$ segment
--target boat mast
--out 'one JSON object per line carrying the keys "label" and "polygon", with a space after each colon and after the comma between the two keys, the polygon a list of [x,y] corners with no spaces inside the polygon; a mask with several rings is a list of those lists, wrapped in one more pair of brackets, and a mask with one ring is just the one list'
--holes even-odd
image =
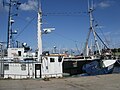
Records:
{"label": "boat mast", "polygon": [[42,55],[42,27],[41,29],[42,21],[42,13],[40,1],[38,0],[38,31],[37,32],[38,36],[37,34],[38,46],[38,54],[37,58],[38,56],[38,61],[40,61],[41,56],[39,55]]}
{"label": "boat mast", "polygon": [[12,45],[13,43],[13,34],[17,34],[16,30],[14,33],[12,30],[12,25],[14,22],[15,21],[11,18],[14,16],[17,16],[19,14],[14,14],[12,11],[13,7],[17,8],[15,9],[18,10],[18,8],[21,3],[19,1],[15,0],[9,0],[9,4],[8,2],[4,2],[4,0],[3,1],[3,7],[5,5],[9,7],[8,14],[8,22],[7,35],[7,48],[13,48],[14,45]]}
{"label": "boat mast", "polygon": [[11,16],[10,18],[11,10],[11,0],[10,1],[9,6],[8,19],[8,24],[7,37],[7,48],[10,48],[11,46],[11,41],[10,43],[11,39],[10,41],[11,35],[11,26],[10,22]]}
{"label": "boat mast", "polygon": [[[93,27],[93,21],[94,21],[92,13],[94,9],[93,9],[93,2],[92,2],[92,6],[90,6],[90,8],[89,8],[89,17],[90,17],[90,28],[91,30],[89,30],[93,32],[93,35],[94,35],[94,40],[95,40],[95,43],[97,48],[100,56],[101,55],[100,47],[99,47],[98,41],[96,37],[96,33],[94,27]],[[89,0],[88,0],[88,4],[89,4]],[[93,1],[93,0],[92,1]]]}
{"label": "boat mast", "polygon": [[[96,33],[93,25],[93,21],[94,21],[92,13],[95,10],[93,9],[93,2],[92,2],[92,5],[90,4],[89,0],[88,0],[88,13],[89,13],[89,19],[90,19],[90,30],[89,30],[88,36],[86,40],[86,44],[85,44],[85,51],[84,52],[86,54],[86,56],[88,56],[88,50],[87,50],[87,47],[88,47],[88,41],[89,41],[90,34],[92,32],[94,36],[95,44],[96,46],[100,56],[101,55],[101,52],[100,52],[100,47],[99,47],[98,41],[96,37]],[[93,1],[93,0],[92,1]]]}

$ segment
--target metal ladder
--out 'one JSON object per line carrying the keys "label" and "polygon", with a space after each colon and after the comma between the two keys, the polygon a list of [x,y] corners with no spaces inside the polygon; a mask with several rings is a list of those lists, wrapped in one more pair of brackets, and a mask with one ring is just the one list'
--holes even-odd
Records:
{"label": "metal ladder", "polygon": [[4,58],[4,48],[3,44],[0,43],[0,78],[3,78],[4,76],[4,62],[3,64]]}
{"label": "metal ladder", "polygon": [[4,58],[3,57],[3,46],[0,42],[0,59]]}

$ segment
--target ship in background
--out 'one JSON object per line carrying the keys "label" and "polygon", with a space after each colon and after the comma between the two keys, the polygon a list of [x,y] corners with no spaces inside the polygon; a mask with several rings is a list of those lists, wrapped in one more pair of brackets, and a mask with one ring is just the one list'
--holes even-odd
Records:
{"label": "ship in background", "polygon": [[[111,73],[112,73],[113,69],[114,69],[114,65],[118,59],[114,56],[113,55],[111,51],[100,37],[95,30],[95,26],[96,27],[93,23],[94,22],[93,13],[94,10],[93,5],[93,1],[89,2],[91,1],[88,0],[88,11],[90,22],[90,26],[88,34],[86,41],[84,50],[82,55],[75,57],[68,57],[64,58],[63,65],[63,72],[68,74],[71,75],[75,75],[79,74],[86,73],[90,75],[106,74]],[[90,49],[88,44],[90,37],[91,32],[93,33],[94,41],[95,44],[94,44],[97,49],[95,50],[97,51],[92,51],[92,49]],[[98,42],[98,38],[101,41],[105,48],[101,50],[100,47],[99,43]]]}

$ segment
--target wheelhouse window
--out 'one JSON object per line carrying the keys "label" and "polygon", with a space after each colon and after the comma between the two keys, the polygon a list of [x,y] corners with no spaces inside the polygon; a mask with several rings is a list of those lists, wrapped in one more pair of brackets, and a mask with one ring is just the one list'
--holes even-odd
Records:
{"label": "wheelhouse window", "polygon": [[22,71],[26,70],[26,64],[21,64],[21,70],[24,70]]}
{"label": "wheelhouse window", "polygon": [[18,51],[18,56],[21,56],[21,51]]}
{"label": "wheelhouse window", "polygon": [[62,57],[60,56],[59,55],[58,62],[61,62],[62,61]]}
{"label": "wheelhouse window", "polygon": [[9,64],[4,64],[4,70],[9,70]]}
{"label": "wheelhouse window", "polygon": [[55,59],[54,58],[50,58],[50,62],[55,62]]}

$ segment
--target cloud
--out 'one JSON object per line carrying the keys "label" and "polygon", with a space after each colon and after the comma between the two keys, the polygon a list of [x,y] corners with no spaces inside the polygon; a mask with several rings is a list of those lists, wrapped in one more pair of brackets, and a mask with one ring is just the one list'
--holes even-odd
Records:
{"label": "cloud", "polygon": [[120,36],[120,30],[114,30],[113,34],[116,36]]}
{"label": "cloud", "polygon": [[107,8],[111,6],[112,2],[108,1],[104,1],[102,2],[101,2],[97,5],[101,8]]}
{"label": "cloud", "polygon": [[20,5],[20,9],[26,11],[35,10],[37,7],[37,2],[34,0],[27,0],[29,1]]}
{"label": "cloud", "polygon": [[30,17],[26,17],[26,21],[30,21],[32,19]]}
{"label": "cloud", "polygon": [[111,34],[112,32],[111,33],[110,31],[103,34],[106,36],[112,35]]}

